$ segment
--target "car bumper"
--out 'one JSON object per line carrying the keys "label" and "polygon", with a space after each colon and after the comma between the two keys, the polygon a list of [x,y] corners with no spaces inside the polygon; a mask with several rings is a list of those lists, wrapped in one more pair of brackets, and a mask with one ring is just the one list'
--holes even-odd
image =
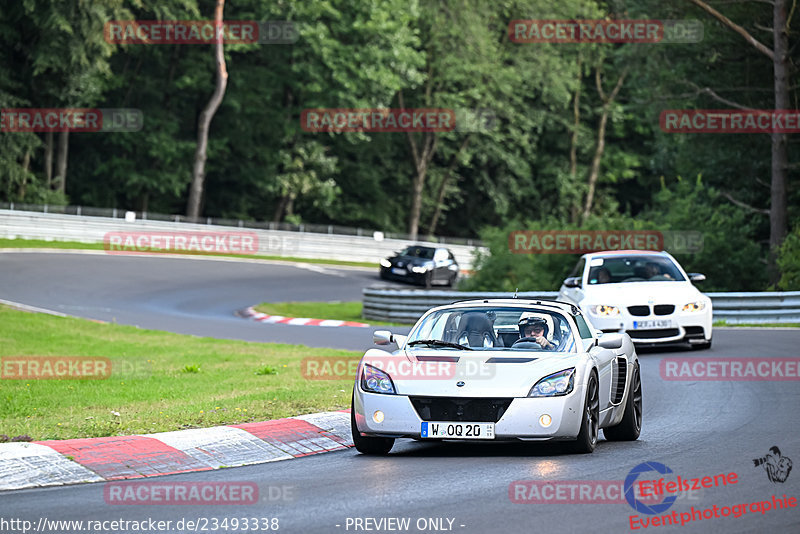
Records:
{"label": "car bumper", "polygon": [[[502,416],[495,424],[495,440],[544,440],[575,439],[579,433],[583,406],[584,390],[583,386],[577,386],[573,392],[563,397],[541,398],[512,398],[511,403]],[[354,401],[355,420],[359,431],[363,434],[372,436],[421,438],[422,419],[414,407],[409,396],[399,395],[386,395],[363,392],[357,386]],[[551,424],[545,428],[539,421],[541,416],[547,414],[552,418]],[[372,416],[377,410],[384,413],[383,421],[377,424]]]}
{"label": "car bumper", "polygon": [[[591,321],[594,326],[604,332],[612,332],[627,333],[636,345],[665,344],[683,342],[694,344],[704,343],[711,339],[712,333],[712,313],[706,311],[699,313],[676,313],[666,316],[648,316],[644,317],[634,316],[624,313],[612,318],[589,315]],[[670,320],[672,325],[665,327],[640,328],[641,321],[663,321]]]}
{"label": "car bumper", "polygon": [[414,273],[407,270],[407,274],[399,274],[392,272],[390,268],[381,267],[380,272],[380,278],[387,280],[391,280],[404,282],[421,285],[424,285],[427,273]]}

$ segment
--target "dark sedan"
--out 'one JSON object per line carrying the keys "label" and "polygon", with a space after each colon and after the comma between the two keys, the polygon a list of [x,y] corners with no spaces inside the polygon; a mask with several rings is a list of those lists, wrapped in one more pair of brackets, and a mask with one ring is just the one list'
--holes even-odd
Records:
{"label": "dark sedan", "polygon": [[413,245],[391,257],[380,261],[380,278],[387,280],[396,280],[430,287],[434,285],[442,285],[451,286],[455,284],[459,271],[459,267],[450,249],[424,246],[420,245]]}

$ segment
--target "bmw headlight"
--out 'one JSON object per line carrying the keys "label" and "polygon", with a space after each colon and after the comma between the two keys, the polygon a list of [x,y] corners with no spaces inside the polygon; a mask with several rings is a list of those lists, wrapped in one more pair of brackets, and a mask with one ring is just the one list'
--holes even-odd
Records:
{"label": "bmw headlight", "polygon": [[412,272],[419,274],[425,273],[428,270],[426,266],[412,266],[411,269]]}
{"label": "bmw headlight", "polygon": [[575,368],[570,368],[550,375],[538,381],[529,392],[528,397],[550,397],[567,395],[573,391],[574,387],[574,380]]}
{"label": "bmw headlight", "polygon": [[595,305],[590,307],[590,310],[593,315],[604,317],[618,316],[620,313],[618,308],[614,306],[604,305]]}
{"label": "bmw headlight", "polygon": [[687,304],[683,306],[683,312],[693,312],[702,311],[705,307],[705,302],[701,301],[692,302]]}
{"label": "bmw headlight", "polygon": [[368,364],[364,364],[361,376],[361,388],[365,391],[383,394],[397,394],[392,381],[388,374],[381,370]]}
{"label": "bmw headlight", "polygon": [[381,259],[380,262],[379,262],[382,267],[389,268],[391,267],[391,262],[387,259],[383,258],[385,259]]}

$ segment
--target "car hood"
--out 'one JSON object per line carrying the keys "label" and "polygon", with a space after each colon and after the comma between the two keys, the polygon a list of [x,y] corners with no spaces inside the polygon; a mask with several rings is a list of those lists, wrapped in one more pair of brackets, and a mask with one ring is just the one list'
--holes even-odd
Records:
{"label": "car hood", "polygon": [[688,282],[630,282],[628,283],[604,284],[587,286],[584,291],[583,305],[595,304],[622,305],[673,304],[677,307],[694,301],[708,299],[698,289]]}
{"label": "car hood", "polygon": [[498,351],[418,350],[409,351],[401,350],[391,354],[383,351],[369,350],[362,361],[389,373],[399,395],[466,397],[525,397],[538,380],[550,374],[572,367],[580,367],[587,358],[586,354],[541,352],[535,351]]}

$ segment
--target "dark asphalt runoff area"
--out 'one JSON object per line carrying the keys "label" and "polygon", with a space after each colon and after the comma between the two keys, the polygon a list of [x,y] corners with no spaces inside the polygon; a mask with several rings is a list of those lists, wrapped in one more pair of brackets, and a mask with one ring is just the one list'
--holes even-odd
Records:
{"label": "dark asphalt runoff area", "polygon": [[[104,483],[0,493],[0,519],[27,520],[38,526],[40,520],[84,520],[83,531],[74,527],[46,530],[54,533],[88,531],[89,521],[172,521],[169,532],[244,532],[243,520],[256,518],[259,532],[276,517],[278,532],[295,533],[385,532],[530,533],[550,532],[583,533],[662,532],[701,533],[800,532],[800,506],[762,512],[750,505],[783,497],[800,499],[800,466],[795,465],[783,482],[769,480],[765,467],[753,464],[777,445],[783,457],[800,463],[800,383],[796,381],[667,381],[660,376],[659,363],[664,358],[798,357],[800,330],[715,329],[713,349],[696,352],[678,349],[640,350],[644,403],[643,428],[639,441],[614,443],[601,440],[593,455],[570,455],[556,444],[506,443],[449,444],[400,440],[388,457],[366,457],[352,449],[281,462],[148,479],[160,482],[251,482],[261,489],[258,504],[110,506],[104,499]],[[225,264],[218,262],[60,255],[0,254],[0,297],[75,315],[180,332],[274,342],[281,327],[252,324],[232,316],[232,310],[266,300],[353,300],[345,294],[373,281],[371,273],[349,272],[341,277],[279,265]],[[545,503],[512,503],[517,481],[530,480],[580,484],[589,481],[624,481],[629,472],[643,462],[658,462],[672,469],[666,480],[689,479],[736,473],[736,483],[685,493],[667,510],[657,516],[638,513],[627,503],[570,503],[558,498]],[[697,519],[682,525],[642,527],[643,519],[685,513],[747,505],[745,515]],[[353,340],[352,348],[371,346],[371,329],[332,329]],[[120,532],[107,522],[104,532]],[[631,515],[639,521],[632,529]]]}

